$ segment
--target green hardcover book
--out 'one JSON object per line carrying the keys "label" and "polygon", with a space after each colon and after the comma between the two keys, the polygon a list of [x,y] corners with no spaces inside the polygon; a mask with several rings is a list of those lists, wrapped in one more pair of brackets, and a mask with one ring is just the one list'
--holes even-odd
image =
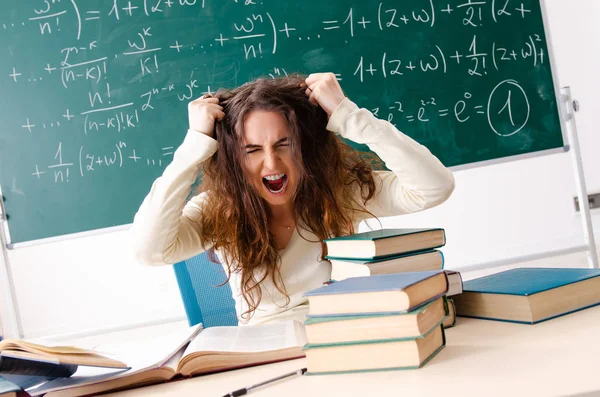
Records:
{"label": "green hardcover book", "polygon": [[309,317],[304,321],[308,344],[321,344],[378,340],[422,337],[434,328],[440,325],[445,319],[448,313],[448,307],[443,296],[434,301],[413,311],[402,314],[380,314],[345,316],[315,316]]}
{"label": "green hardcover book", "polygon": [[464,293],[454,297],[458,316],[522,323],[533,324],[600,304],[600,269],[577,268],[517,268],[468,281],[463,284]]}
{"label": "green hardcover book", "polygon": [[446,242],[444,229],[439,228],[412,228],[408,229],[383,229],[323,240],[327,247],[327,258],[372,259],[408,253],[434,249],[443,246]]}
{"label": "green hardcover book", "polygon": [[351,277],[356,277],[405,272],[413,272],[443,269],[444,261],[444,257],[441,251],[437,250],[428,250],[424,251],[415,252],[374,259],[348,259],[344,258],[326,257],[332,265],[332,272],[331,279],[339,281]]}
{"label": "green hardcover book", "polygon": [[321,344],[308,344],[304,348],[307,360],[307,374],[313,375],[322,374],[331,374],[409,369],[416,369],[422,367],[434,357],[438,352],[442,350],[446,343],[444,331],[442,326],[436,326],[429,333],[419,338],[402,338],[377,341],[365,341],[349,343]]}

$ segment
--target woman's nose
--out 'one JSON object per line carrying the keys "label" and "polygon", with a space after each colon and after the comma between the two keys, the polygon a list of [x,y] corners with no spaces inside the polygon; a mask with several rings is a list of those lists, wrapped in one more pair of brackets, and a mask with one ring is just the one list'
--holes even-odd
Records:
{"label": "woman's nose", "polygon": [[275,169],[277,162],[277,155],[275,151],[266,151],[265,154],[264,164],[267,169]]}

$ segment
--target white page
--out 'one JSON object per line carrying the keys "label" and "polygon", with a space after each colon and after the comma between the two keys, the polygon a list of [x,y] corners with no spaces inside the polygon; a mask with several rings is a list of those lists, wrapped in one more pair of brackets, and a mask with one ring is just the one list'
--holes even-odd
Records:
{"label": "white page", "polygon": [[276,350],[299,346],[303,346],[306,342],[306,337],[303,324],[296,321],[291,320],[285,322],[279,323],[249,326],[213,327],[205,329],[191,342],[185,350],[184,356],[191,352],[204,351],[239,352],[256,352]]}
{"label": "white page", "polygon": [[173,368],[171,360],[176,353],[186,347],[190,339],[201,331],[201,325],[192,327],[168,334],[155,337],[122,344],[107,344],[99,345],[94,349],[106,355],[121,360],[132,368],[128,370],[122,371],[109,370],[105,368],[87,367],[80,366],[73,376],[66,378],[58,378],[44,384],[32,390],[26,390],[34,397],[51,391],[100,382],[109,379],[113,379],[131,375],[152,368],[156,368],[167,363]]}

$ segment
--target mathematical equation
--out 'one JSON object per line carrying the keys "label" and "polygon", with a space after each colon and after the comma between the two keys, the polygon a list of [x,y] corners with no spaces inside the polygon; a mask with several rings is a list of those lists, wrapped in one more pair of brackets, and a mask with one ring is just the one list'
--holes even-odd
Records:
{"label": "mathematical equation", "polygon": [[41,181],[44,178],[50,178],[56,183],[69,183],[74,174],[81,177],[87,176],[87,174],[111,168],[124,168],[128,163],[131,165],[138,165],[150,167],[163,167],[163,164],[168,164],[175,150],[175,146],[170,146],[161,148],[161,153],[157,156],[142,157],[136,150],[123,141],[117,141],[112,149],[106,150],[99,152],[81,145],[77,153],[63,153],[63,142],[59,142],[55,153],[53,157],[54,161],[51,165],[39,167],[41,166],[35,163],[35,171],[30,175]]}
{"label": "mathematical equation", "polygon": [[[492,130],[499,136],[512,136],[526,126],[531,110],[530,101],[524,89],[515,80],[505,80],[500,83],[492,90],[487,98],[476,99],[470,92],[465,92],[463,97],[452,103],[450,107],[441,103],[434,97],[430,97],[411,103],[412,108],[405,108],[404,102],[398,101],[371,109],[374,115],[384,119],[398,127],[396,123],[400,120],[405,120],[409,123],[430,123],[449,117],[461,124],[467,122],[473,117],[484,117]],[[506,121],[510,123],[510,128],[506,129]]]}
{"label": "mathematical equation", "polygon": [[[422,9],[408,4],[405,9],[392,8],[381,2],[370,11],[359,13],[355,7],[348,7],[343,16],[319,21],[323,26],[303,29],[299,26],[289,26],[288,22],[276,21],[270,12],[254,13],[229,24],[229,34],[222,32],[216,37],[203,37],[202,41],[184,42],[185,38],[174,38],[165,44],[150,26],[143,27],[124,39],[122,52],[113,54],[115,59],[119,57],[132,57],[138,65],[141,76],[160,72],[160,55],[166,51],[190,51],[196,54],[207,54],[208,48],[213,48],[213,53],[235,43],[246,60],[265,56],[269,53],[275,55],[282,45],[295,45],[295,41],[328,39],[330,35],[342,36],[345,41],[363,35],[373,36],[372,29],[382,32],[391,29],[401,29],[412,24],[422,24],[434,28],[441,18],[452,18],[466,26],[474,27],[474,35],[468,49],[462,51],[437,47],[436,53],[428,55],[429,60],[423,65],[424,60],[406,62],[406,66],[410,71],[420,67],[426,70],[436,70],[442,62],[445,69],[449,60],[453,58],[457,65],[464,56],[476,64],[468,74],[480,75],[477,69],[480,65],[484,66],[488,56],[492,58],[496,71],[502,62],[531,58],[534,64],[545,61],[546,54],[538,44],[543,41],[541,32],[531,35],[517,50],[494,42],[492,48],[480,53],[477,47],[477,29],[488,23],[510,23],[512,18],[526,19],[532,11],[523,1],[509,0],[460,1],[454,7],[446,1],[415,1],[428,6]],[[77,23],[76,40],[80,40],[85,24],[94,23],[96,28],[103,18],[126,22],[127,18],[143,15],[161,14],[174,7],[205,8],[207,1],[185,0],[172,1],[152,0],[125,1],[113,0],[105,9],[81,10],[75,1],[69,2],[57,0],[43,0],[45,6],[33,10],[34,15],[25,21],[17,22],[16,27],[26,28],[32,22],[38,24],[40,35],[47,35],[60,32],[61,19],[69,17],[69,13],[75,14]],[[107,72],[106,56],[82,62],[72,62],[73,57],[94,58],[90,53],[100,45],[97,39],[83,45],[61,48],[62,59],[59,66],[47,63],[40,73],[27,77],[27,82],[38,82],[59,68],[63,87],[79,79],[99,82]],[[400,59],[381,60],[383,70],[386,62],[397,65],[390,70],[390,75],[402,75],[398,70]],[[24,74],[15,67],[9,75],[15,82]],[[4,30],[15,27],[15,23],[3,23]],[[244,6],[257,6],[255,1],[245,1]],[[364,66],[361,58],[358,69],[362,70]]]}
{"label": "mathematical equation", "polygon": [[440,46],[435,46],[436,51],[432,52],[422,59],[414,59],[398,56],[387,52],[383,52],[380,59],[366,59],[361,55],[353,75],[358,77],[361,83],[370,77],[376,76],[386,78],[393,76],[402,76],[417,72],[441,72],[446,74],[452,66],[464,65],[469,76],[480,76],[487,75],[490,64],[498,71],[503,63],[524,60],[530,60],[533,67],[546,63],[546,54],[543,48],[538,47],[542,40],[539,34],[529,36],[522,47],[516,49],[501,47],[493,42],[490,51],[481,50],[478,46],[476,34],[466,51],[462,52],[455,50],[452,55],[446,55]]}
{"label": "mathematical equation", "polygon": [[[306,14],[302,4],[249,0],[120,0],[98,1],[64,0],[34,0],[18,7],[21,11],[0,15],[0,46],[4,45],[10,55],[0,62],[1,84],[16,93],[26,92],[33,97],[38,92],[50,92],[47,101],[52,106],[21,109],[8,121],[12,133],[34,141],[41,136],[54,140],[52,150],[30,164],[28,175],[40,181],[50,180],[58,184],[113,168],[166,167],[179,139],[161,139],[169,145],[159,145],[143,155],[134,150],[145,134],[166,134],[166,119],[178,118],[174,125],[184,132],[186,103],[223,86],[232,87],[258,76],[280,77],[296,71],[309,72],[333,71],[343,86],[356,92],[384,86],[385,96],[374,92],[368,103],[358,103],[401,129],[446,121],[455,126],[471,123],[488,126],[486,133],[507,138],[523,130],[531,118],[532,103],[541,94],[532,91],[525,80],[512,77],[514,70],[525,70],[524,76],[549,68],[550,61],[543,24],[514,35],[508,34],[540,18],[539,0],[419,0],[408,2],[385,1],[357,3],[340,2],[317,13]],[[446,93],[446,87],[414,89],[413,80],[427,80],[431,76],[448,83],[452,92]],[[11,44],[21,36],[41,49],[33,61],[20,45]],[[473,90],[459,82],[486,81],[490,87]],[[103,143],[115,141],[110,150],[95,150],[99,138]],[[456,38],[444,33],[448,26],[460,33]],[[412,89],[392,91],[406,85]]]}

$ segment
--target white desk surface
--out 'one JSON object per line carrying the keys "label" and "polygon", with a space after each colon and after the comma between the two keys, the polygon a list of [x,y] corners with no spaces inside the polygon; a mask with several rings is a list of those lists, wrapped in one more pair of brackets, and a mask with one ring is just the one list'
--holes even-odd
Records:
{"label": "white desk surface", "polygon": [[[534,325],[523,325],[492,321],[459,318],[456,326],[446,331],[447,346],[423,368],[416,370],[318,376],[299,376],[266,386],[251,393],[258,397],[287,396],[374,396],[379,394],[405,396],[564,396],[600,390],[600,306]],[[114,397],[193,396],[221,396],[234,390],[304,367],[306,363],[305,358],[290,361],[225,372],[110,394]]]}

